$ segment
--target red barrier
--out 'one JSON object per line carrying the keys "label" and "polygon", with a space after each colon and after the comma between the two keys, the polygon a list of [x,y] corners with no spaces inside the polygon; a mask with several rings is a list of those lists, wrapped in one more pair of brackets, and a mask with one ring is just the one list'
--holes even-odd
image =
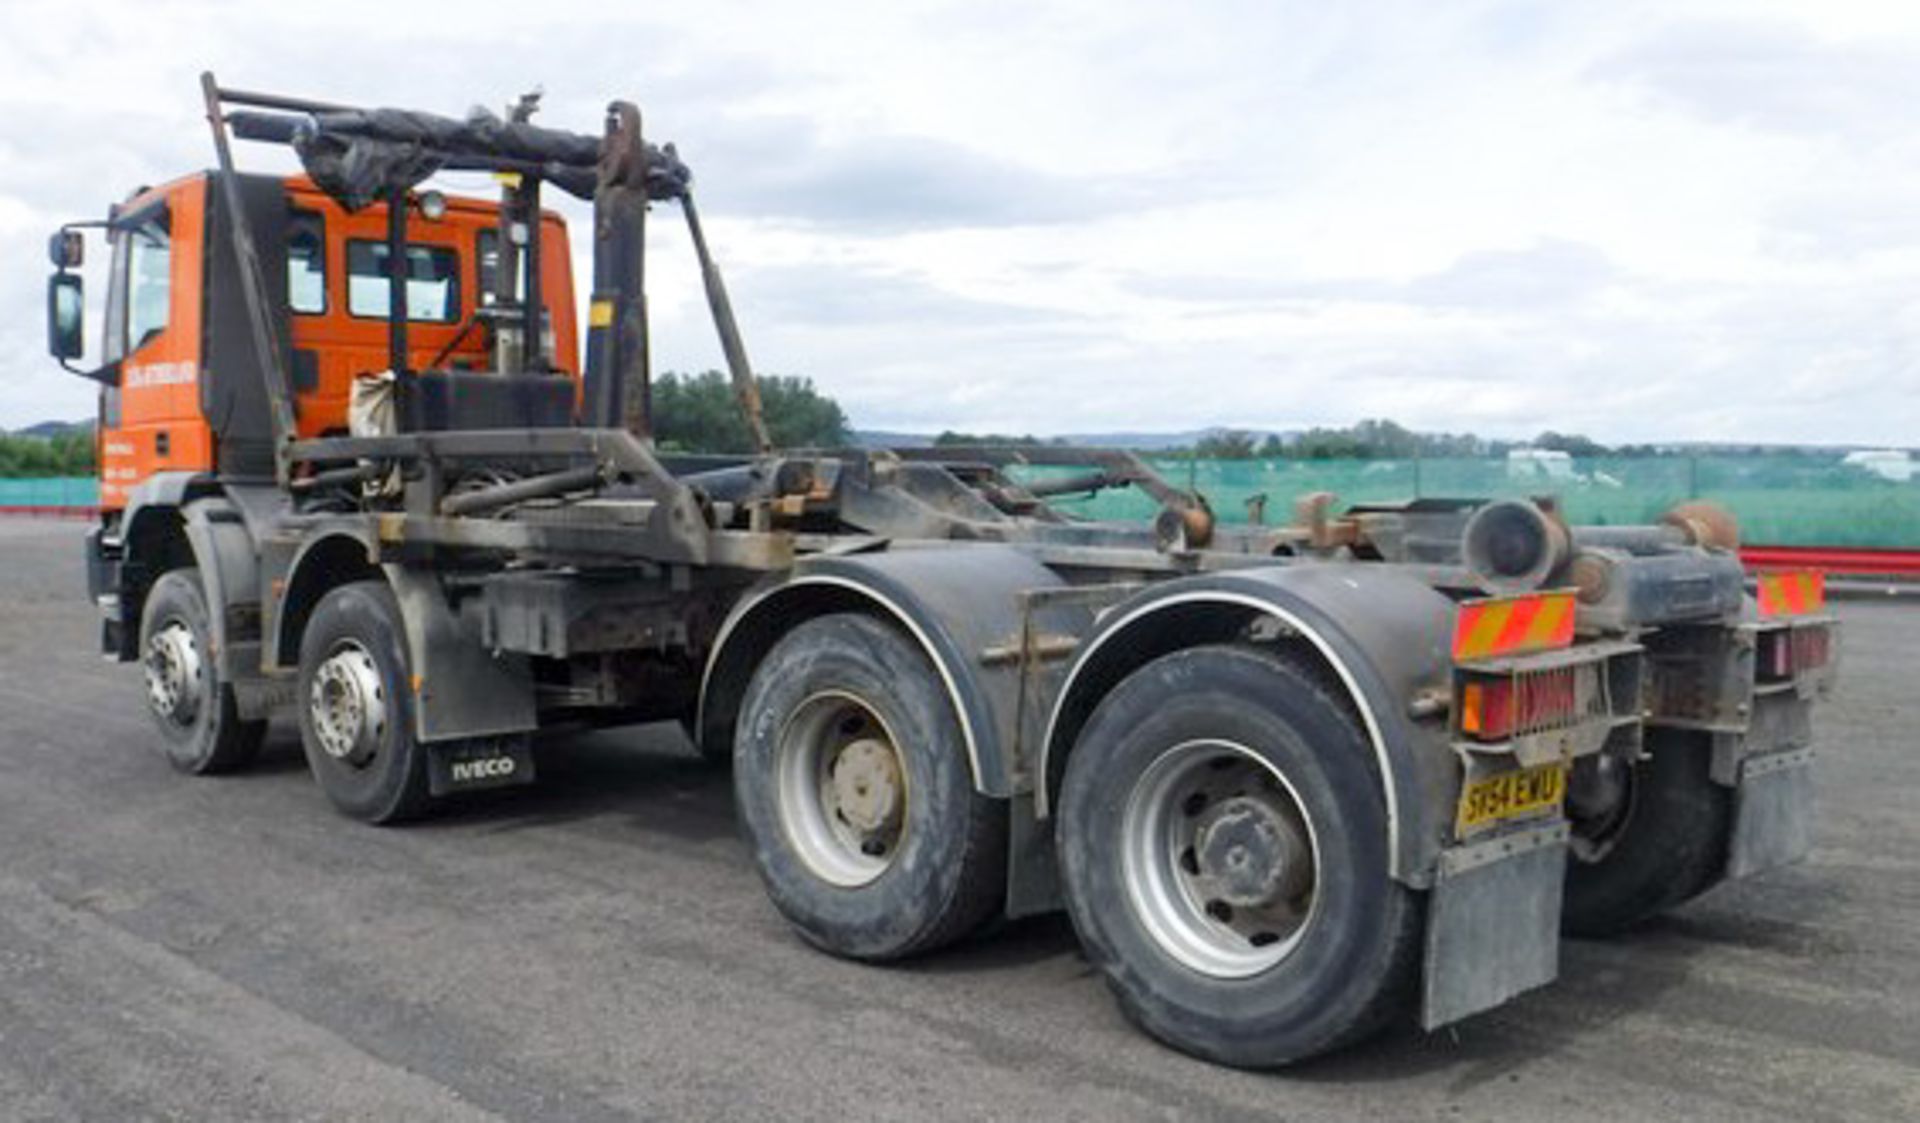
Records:
{"label": "red barrier", "polygon": [[1843,547],[1743,546],[1739,552],[1747,569],[1817,569],[1832,573],[1886,575],[1920,577],[1920,550],[1897,550]]}
{"label": "red barrier", "polygon": [[0,516],[11,515],[81,519],[93,519],[99,514],[99,508],[91,506],[35,505],[0,505]]}

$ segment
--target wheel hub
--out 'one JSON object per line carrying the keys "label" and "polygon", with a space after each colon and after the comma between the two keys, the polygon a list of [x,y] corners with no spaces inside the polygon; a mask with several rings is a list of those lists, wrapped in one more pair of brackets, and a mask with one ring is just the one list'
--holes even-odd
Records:
{"label": "wheel hub", "polygon": [[204,673],[204,666],[192,632],[185,624],[175,621],[167,624],[150,637],[144,661],[150,706],[161,719],[183,726],[191,725],[198,715]]}
{"label": "wheel hub", "polygon": [[1601,860],[1612,850],[1632,814],[1635,795],[1632,764],[1610,754],[1603,753],[1596,757],[1581,758],[1572,769],[1566,793],[1566,811],[1572,827],[1569,841],[1571,853],[1579,862],[1592,863]]}
{"label": "wheel hub", "polygon": [[1287,779],[1257,751],[1229,740],[1198,739],[1171,746],[1141,772],[1121,812],[1120,831],[1126,897],[1135,917],[1161,950],[1188,968],[1213,978],[1245,978],[1270,968],[1293,952],[1317,909],[1318,859],[1311,821]]}
{"label": "wheel hub", "polygon": [[319,746],[329,757],[359,766],[375,755],[386,734],[387,704],[378,669],[371,656],[356,644],[348,643],[318,666],[314,674],[308,704],[312,727]]}
{"label": "wheel hub", "polygon": [[896,757],[890,746],[871,738],[863,738],[848,745],[837,754],[831,767],[831,787],[837,813],[865,842],[887,833],[896,825],[902,808],[900,774]]}
{"label": "wheel hub", "polygon": [[831,884],[848,888],[868,884],[888,871],[907,836],[911,794],[902,751],[876,709],[850,691],[827,690],[805,699],[787,720],[779,736],[775,772],[781,818],[795,852],[812,873]]}
{"label": "wheel hub", "polygon": [[1572,817],[1583,819],[1597,819],[1613,814],[1625,797],[1627,786],[1626,768],[1616,756],[1603,753],[1573,770],[1566,797],[1568,811]]}
{"label": "wheel hub", "polygon": [[1252,796],[1235,796],[1214,805],[1202,814],[1196,833],[1194,848],[1199,880],[1207,883],[1208,897],[1221,900],[1235,908],[1261,908],[1300,894],[1311,877],[1311,857],[1308,843],[1288,818],[1266,801]]}

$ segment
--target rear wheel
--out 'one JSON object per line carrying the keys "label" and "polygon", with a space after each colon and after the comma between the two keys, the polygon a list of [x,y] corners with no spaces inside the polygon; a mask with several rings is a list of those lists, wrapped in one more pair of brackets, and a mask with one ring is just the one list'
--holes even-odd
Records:
{"label": "rear wheel", "polygon": [[209,774],[236,770],[253,760],[263,740],[267,721],[240,719],[232,685],[221,680],[211,639],[211,619],[198,569],[185,567],[163,574],[149,590],[142,613],[140,646],[149,708],[162,736],[161,745],[170,764],[184,773]]}
{"label": "rear wheel", "polygon": [[1567,810],[1572,827],[1561,929],[1569,935],[1594,937],[1615,934],[1701,894],[1723,879],[1733,794],[1710,778],[1711,748],[1704,735],[1662,730],[1648,732],[1647,758],[1630,765],[1606,756],[1582,759],[1570,783]]}
{"label": "rear wheel", "polygon": [[428,806],[429,782],[425,749],[416,741],[406,652],[398,603],[383,581],[360,581],[333,589],[317,605],[302,636],[297,707],[305,755],[316,781],[336,808],[350,817],[377,824],[395,823],[419,816]]}
{"label": "rear wheel", "polygon": [[1006,805],[975,792],[959,722],[941,681],[925,654],[896,629],[862,614],[835,614],[799,625],[771,649],[748,685],[737,725],[734,778],[739,808],[760,874],[775,905],[808,941],[837,955],[884,961],[933,949],[968,933],[998,911],[1004,897]]}
{"label": "rear wheel", "polygon": [[1367,742],[1348,711],[1294,666],[1259,652],[1208,646],[1161,657],[1128,677],[1101,703],[1078,740],[1062,783],[1057,842],[1069,910],[1084,945],[1132,1020],[1167,1044],[1212,1061],[1247,1067],[1279,1066],[1347,1044],[1378,1028],[1405,1004],[1413,976],[1419,915],[1413,895],[1389,876],[1386,812]]}

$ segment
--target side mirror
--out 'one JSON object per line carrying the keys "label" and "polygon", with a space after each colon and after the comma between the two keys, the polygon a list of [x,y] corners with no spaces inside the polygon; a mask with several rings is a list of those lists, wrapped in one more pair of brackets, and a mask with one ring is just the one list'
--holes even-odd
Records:
{"label": "side mirror", "polygon": [[80,268],[84,260],[84,238],[79,230],[64,228],[52,234],[49,240],[49,256],[52,264],[61,271]]}
{"label": "side mirror", "polygon": [[83,337],[85,301],[82,277],[76,273],[58,272],[49,277],[47,299],[48,348],[51,355],[62,362],[80,358],[84,350]]}

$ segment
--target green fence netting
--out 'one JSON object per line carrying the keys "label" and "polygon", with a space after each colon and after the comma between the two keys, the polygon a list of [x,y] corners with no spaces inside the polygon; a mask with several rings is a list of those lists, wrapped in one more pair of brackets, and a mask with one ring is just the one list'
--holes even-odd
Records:
{"label": "green fence netting", "polygon": [[[1571,522],[1614,525],[1651,522],[1678,502],[1703,498],[1723,505],[1739,519],[1744,541],[1773,545],[1920,548],[1920,472],[1909,479],[1894,478],[1829,457],[1796,456],[1591,458],[1548,463],[1488,459],[1396,460],[1260,460],[1230,461],[1151,458],[1148,462],[1175,485],[1200,489],[1224,521],[1246,521],[1249,498],[1266,495],[1268,522],[1287,520],[1295,497],[1318,490],[1336,493],[1340,505],[1431,497],[1495,497],[1558,496]],[[1130,488],[1052,501],[1065,510],[1096,519],[1150,518],[1156,507],[1145,494]]]}
{"label": "green fence netting", "polygon": [[0,507],[22,506],[41,507],[87,507],[97,505],[99,500],[98,481],[91,477],[62,478],[0,479]]}

